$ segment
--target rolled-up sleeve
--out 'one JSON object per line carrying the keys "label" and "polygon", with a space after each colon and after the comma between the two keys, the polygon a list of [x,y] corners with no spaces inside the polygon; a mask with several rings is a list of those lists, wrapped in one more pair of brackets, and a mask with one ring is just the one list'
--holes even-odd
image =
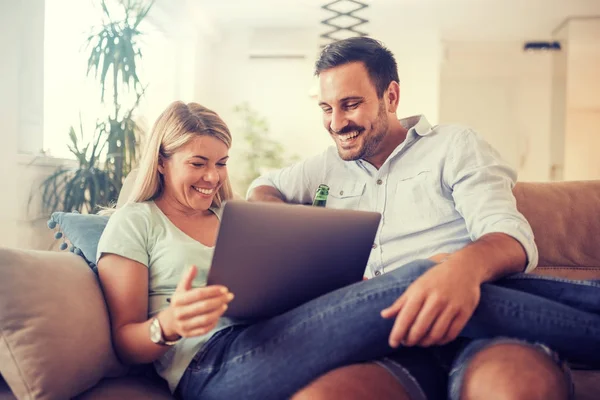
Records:
{"label": "rolled-up sleeve", "polygon": [[309,158],[285,168],[267,173],[254,180],[249,187],[246,195],[247,199],[251,191],[260,186],[269,186],[275,188],[282,194],[285,201],[289,203],[308,203],[312,201],[312,197],[317,187],[323,173],[326,162],[327,152]]}
{"label": "rolled-up sleeve", "polygon": [[448,158],[444,173],[444,180],[451,189],[457,211],[464,217],[472,242],[489,233],[504,233],[516,239],[522,246],[527,254],[528,262],[525,271],[529,272],[537,266],[538,260],[538,253],[531,227],[523,215],[517,210],[516,201],[512,191],[517,179],[517,174],[484,139],[472,130],[466,130],[458,134]]}

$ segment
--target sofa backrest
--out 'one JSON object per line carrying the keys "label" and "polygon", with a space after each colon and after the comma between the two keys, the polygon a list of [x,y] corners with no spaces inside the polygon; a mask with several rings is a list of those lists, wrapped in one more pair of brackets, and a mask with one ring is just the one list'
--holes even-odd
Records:
{"label": "sofa backrest", "polygon": [[117,208],[121,207],[122,205],[126,203],[133,189],[138,170],[134,169],[128,174],[123,183],[118,199],[117,204]]}
{"label": "sofa backrest", "polygon": [[[537,183],[529,182],[517,184],[513,191],[517,200],[517,207],[531,224],[540,255],[539,266],[556,270],[552,274],[571,278],[594,279],[600,279],[600,180],[580,181]],[[558,267],[570,267],[566,274]]]}

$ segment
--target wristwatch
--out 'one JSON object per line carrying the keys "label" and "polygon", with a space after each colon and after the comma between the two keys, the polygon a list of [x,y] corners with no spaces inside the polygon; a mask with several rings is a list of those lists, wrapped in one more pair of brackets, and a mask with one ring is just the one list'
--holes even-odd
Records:
{"label": "wristwatch", "polygon": [[165,341],[163,330],[157,317],[152,319],[149,330],[150,332],[150,340],[155,344],[171,346],[179,342],[180,338],[174,341]]}

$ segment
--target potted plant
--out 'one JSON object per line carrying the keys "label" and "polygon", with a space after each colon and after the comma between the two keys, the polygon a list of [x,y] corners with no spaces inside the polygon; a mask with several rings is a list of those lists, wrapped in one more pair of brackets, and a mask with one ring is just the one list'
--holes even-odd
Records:
{"label": "potted plant", "polygon": [[235,157],[241,160],[241,167],[236,171],[235,188],[236,192],[242,195],[246,192],[253,180],[269,170],[281,168],[299,159],[297,155],[287,157],[283,145],[275,140],[270,135],[269,128],[267,120],[256,111],[250,107],[249,103],[242,103],[234,108],[234,112],[240,117],[240,132],[234,136],[239,137],[243,140],[241,154]]}
{"label": "potted plant", "polygon": [[[78,134],[72,126],[69,133],[70,141],[69,149],[79,162],[76,167],[61,166],[42,182],[42,205],[45,212],[61,211],[74,211],[92,213],[100,206],[107,206],[112,202],[116,201],[124,179],[136,163],[139,140],[143,132],[133,117],[145,90],[138,76],[138,65],[142,55],[139,44],[139,39],[143,34],[139,27],[153,5],[153,1],[129,0],[115,0],[109,4],[106,0],[101,0],[102,23],[93,29],[86,42],[89,53],[87,77],[93,73],[101,88],[100,102],[108,107],[109,115],[98,117],[92,137],[86,144],[83,125],[80,121]],[[110,102],[105,102],[105,93],[110,93]]]}

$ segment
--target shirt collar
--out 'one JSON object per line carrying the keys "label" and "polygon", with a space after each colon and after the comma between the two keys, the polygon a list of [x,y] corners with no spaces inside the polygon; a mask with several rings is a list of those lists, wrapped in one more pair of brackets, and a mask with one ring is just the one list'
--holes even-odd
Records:
{"label": "shirt collar", "polygon": [[407,135],[404,141],[400,144],[397,147],[390,155],[387,159],[391,159],[408,146],[412,144],[419,137],[423,137],[428,135],[432,132],[432,128],[430,124],[427,120],[424,115],[416,115],[409,117],[403,118],[399,120],[400,124],[406,129],[408,129]]}
{"label": "shirt collar", "polygon": [[[424,115],[416,115],[400,119],[399,120],[400,124],[406,129],[408,129],[406,138],[402,143],[397,146],[384,163],[384,166],[391,159],[393,158],[408,145],[412,143],[419,136],[423,137],[432,133],[432,127]],[[368,163],[361,159],[354,162],[355,164],[369,172],[369,168],[365,165]]]}
{"label": "shirt collar", "polygon": [[409,117],[400,119],[399,121],[402,126],[406,129],[408,129],[407,137],[415,135],[421,136],[425,136],[429,135],[432,131],[432,127],[424,115],[416,115]]}

